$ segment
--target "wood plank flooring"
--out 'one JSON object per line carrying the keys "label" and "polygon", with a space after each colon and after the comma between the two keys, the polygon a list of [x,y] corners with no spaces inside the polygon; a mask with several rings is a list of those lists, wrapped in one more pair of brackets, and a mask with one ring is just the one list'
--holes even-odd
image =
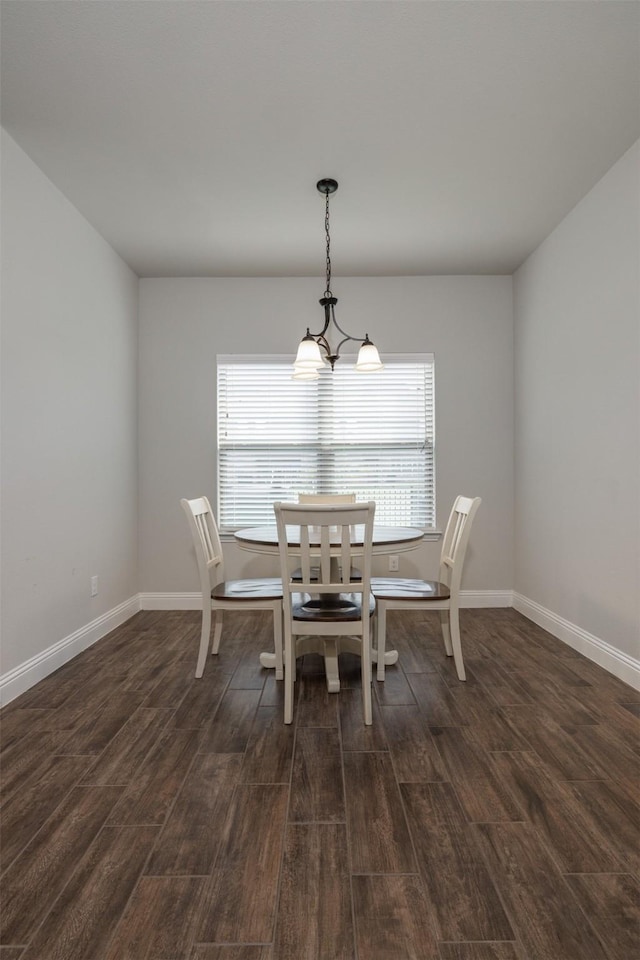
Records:
{"label": "wood plank flooring", "polygon": [[468,681],[460,684],[440,641],[437,613],[390,613],[388,642],[401,652],[383,684],[374,680],[374,726],[363,726],[358,659],[341,656],[342,691],[327,694],[320,657],[308,656],[300,662],[294,725],[282,724],[282,684],[259,666],[258,653],[271,645],[271,621],[259,613],[227,615],[219,657],[209,657],[203,679],[194,679],[200,616],[193,612],[142,612],[1,711],[0,793],[2,804],[0,960],[634,960],[640,956],[639,694],[515,612],[501,609],[462,611],[461,624]]}

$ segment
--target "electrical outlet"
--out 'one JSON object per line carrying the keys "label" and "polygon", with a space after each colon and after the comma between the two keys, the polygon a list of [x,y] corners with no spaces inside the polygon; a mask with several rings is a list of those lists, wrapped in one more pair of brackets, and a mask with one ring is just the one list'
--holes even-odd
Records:
{"label": "electrical outlet", "polygon": [[98,594],[98,576],[91,576],[91,597],[96,597]]}
{"label": "electrical outlet", "polygon": [[390,555],[389,558],[389,572],[398,572],[399,568],[399,557],[396,555]]}

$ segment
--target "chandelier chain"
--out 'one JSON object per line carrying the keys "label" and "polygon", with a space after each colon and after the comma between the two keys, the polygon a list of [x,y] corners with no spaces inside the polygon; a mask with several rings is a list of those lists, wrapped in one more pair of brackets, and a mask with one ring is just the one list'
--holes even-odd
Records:
{"label": "chandelier chain", "polygon": [[327,189],[325,193],[326,197],[325,220],[326,246],[326,285],[325,296],[330,297],[331,295],[330,285],[331,281],[331,270],[330,247],[329,216],[329,190]]}

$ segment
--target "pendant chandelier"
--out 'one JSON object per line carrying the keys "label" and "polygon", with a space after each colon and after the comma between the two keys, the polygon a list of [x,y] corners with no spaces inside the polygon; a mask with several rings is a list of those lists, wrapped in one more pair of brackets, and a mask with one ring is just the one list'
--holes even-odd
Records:
{"label": "pendant chandelier", "polygon": [[[360,372],[375,372],[383,368],[377,349],[367,336],[351,336],[342,329],[336,321],[334,308],[338,301],[333,295],[330,288],[331,274],[329,217],[329,196],[338,189],[338,181],[331,179],[323,179],[317,182],[317,190],[325,196],[326,271],[326,287],[324,295],[319,301],[324,310],[324,326],[320,332],[311,334],[308,327],[305,336],[299,344],[292,379],[305,381],[318,379],[320,370],[328,363],[333,371],[335,363],[340,357],[340,348],[348,341],[361,341],[355,369]],[[332,334],[334,342],[341,336],[334,350],[328,338],[331,324],[337,329]]]}

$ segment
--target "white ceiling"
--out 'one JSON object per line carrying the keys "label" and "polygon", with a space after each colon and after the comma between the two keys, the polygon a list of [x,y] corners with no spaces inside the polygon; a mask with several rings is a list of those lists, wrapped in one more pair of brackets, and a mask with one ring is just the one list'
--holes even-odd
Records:
{"label": "white ceiling", "polygon": [[632,0],[490,0],[229,0],[2,0],[2,123],[7,131],[140,276],[324,276],[324,204],[314,185],[322,177],[336,178],[341,186],[330,204],[333,275],[511,273],[640,135],[640,4]]}

